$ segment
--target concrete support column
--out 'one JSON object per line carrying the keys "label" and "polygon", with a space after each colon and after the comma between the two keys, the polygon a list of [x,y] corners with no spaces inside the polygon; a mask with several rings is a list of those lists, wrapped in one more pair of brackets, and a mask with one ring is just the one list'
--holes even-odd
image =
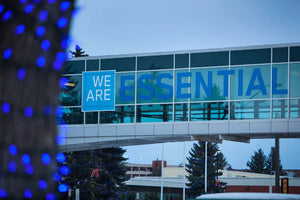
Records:
{"label": "concrete support column", "polygon": [[279,137],[276,137],[275,140],[275,193],[280,193],[280,167],[279,162],[280,164],[279,153]]}

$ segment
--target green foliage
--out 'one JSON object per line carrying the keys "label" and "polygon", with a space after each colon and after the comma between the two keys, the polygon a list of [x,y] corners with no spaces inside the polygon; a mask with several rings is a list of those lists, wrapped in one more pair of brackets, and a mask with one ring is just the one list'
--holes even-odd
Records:
{"label": "green foliage", "polygon": [[[67,159],[63,165],[68,165],[71,169],[71,173],[68,175],[63,177],[63,182],[68,184],[72,188],[80,188],[80,197],[83,199],[119,199],[122,192],[126,190],[125,184],[124,183],[126,179],[126,169],[124,161],[127,160],[123,156],[125,150],[121,148],[108,148],[106,149],[101,149],[86,151],[82,151],[66,153]],[[91,176],[93,169],[99,169],[99,179],[95,175],[92,179]]]}
{"label": "green foliage", "polygon": [[71,51],[70,49],[70,53],[71,53],[73,57],[85,57],[90,55],[86,54],[85,55],[85,51],[83,51],[81,47],[78,45],[76,45],[75,50],[76,51]]}
{"label": "green foliage", "polygon": [[[205,193],[204,187],[205,183],[205,146],[205,142],[199,142],[198,144],[194,143],[193,148],[189,151],[190,157],[187,158],[188,160],[187,170],[188,174],[187,179],[191,182],[186,185],[189,187],[189,194],[193,197],[198,196],[201,194]],[[216,143],[208,142],[207,147],[208,148],[207,155],[207,192],[209,193],[224,192],[224,190],[226,183],[221,182],[217,185],[216,182],[217,176],[221,175],[220,171],[218,174],[218,169],[222,169],[228,165],[224,156],[221,152],[218,152],[218,147]]]}
{"label": "green foliage", "polygon": [[265,156],[263,151],[261,150],[263,149],[259,149],[258,152],[255,151],[253,156],[251,156],[251,160],[247,162],[247,167],[249,167],[251,171],[252,171],[256,173],[264,173],[266,169],[266,156]]}
{"label": "green foliage", "polygon": [[[271,174],[273,172],[271,171],[276,171],[276,167],[275,162],[276,164],[275,157],[275,147],[271,147],[271,150],[267,158],[266,163],[266,172],[267,174]],[[280,172],[281,174],[282,169],[281,160],[279,160]]]}

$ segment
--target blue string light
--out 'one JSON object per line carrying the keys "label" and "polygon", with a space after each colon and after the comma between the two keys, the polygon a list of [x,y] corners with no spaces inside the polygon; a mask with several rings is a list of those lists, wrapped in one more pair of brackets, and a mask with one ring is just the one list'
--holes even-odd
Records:
{"label": "blue string light", "polygon": [[69,7],[70,6],[70,2],[68,1],[63,1],[60,6],[60,8],[62,11],[66,11]]}
{"label": "blue string light", "polygon": [[53,174],[53,180],[57,182],[60,182],[62,180],[62,176],[57,172]]}
{"label": "blue string light", "polygon": [[63,163],[66,159],[66,157],[64,153],[59,153],[56,155],[56,159],[59,163]]}
{"label": "blue string light", "polygon": [[10,144],[9,149],[10,154],[15,155],[17,154],[17,147],[15,145],[11,145]]}
{"label": "blue string light", "polygon": [[24,192],[24,197],[27,198],[32,198],[32,192],[28,189],[27,188]]}
{"label": "blue string light", "polygon": [[12,14],[12,11],[9,10],[7,11],[3,14],[2,19],[4,21],[6,21],[11,18]]}
{"label": "blue string light", "polygon": [[20,4],[23,4],[27,2],[27,0],[20,0]]}
{"label": "blue string light", "polygon": [[9,164],[8,165],[8,170],[13,173],[16,171],[17,166],[16,162],[12,160],[12,162],[11,160]]}
{"label": "blue string light", "polygon": [[43,164],[48,165],[50,164],[51,160],[51,158],[49,154],[48,153],[44,153],[42,156],[42,160]]}
{"label": "blue string light", "polygon": [[18,34],[22,34],[24,32],[25,28],[26,27],[22,24],[18,26],[17,25],[16,32]]}
{"label": "blue string light", "polygon": [[7,197],[6,191],[5,190],[1,188],[0,191],[0,198],[4,198]]}
{"label": "blue string light", "polygon": [[40,0],[34,0],[35,3],[40,3],[42,1]]}
{"label": "blue string light", "polygon": [[52,113],[52,107],[48,105],[49,106],[45,106],[44,111],[45,115],[50,116]]}
{"label": "blue string light", "polygon": [[69,38],[65,39],[63,39],[61,43],[61,47],[64,49],[65,49],[69,46],[70,42],[71,42]]}
{"label": "blue string light", "polygon": [[71,172],[71,168],[67,166],[61,166],[59,170],[62,175],[69,175]]}
{"label": "blue string light", "polygon": [[45,58],[41,56],[41,58],[40,56],[37,60],[37,63],[38,67],[43,67],[45,65],[46,61],[46,59]]}
{"label": "blue string light", "polygon": [[2,111],[6,114],[8,114],[10,111],[10,107],[9,103],[5,102],[6,103],[3,103],[2,107]]}
{"label": "blue string light", "polygon": [[39,15],[39,20],[42,22],[46,21],[48,17],[48,12],[44,10],[45,11],[41,11]]}
{"label": "blue string light", "polygon": [[59,133],[56,138],[56,142],[58,145],[62,145],[66,143],[66,134],[62,133]]}
{"label": "blue string light", "polygon": [[58,187],[58,191],[62,193],[64,193],[68,191],[68,185],[66,184],[60,184]]}
{"label": "blue string light", "polygon": [[65,88],[67,85],[69,81],[68,80],[66,77],[62,77],[59,82],[61,88]]}
{"label": "blue string light", "polygon": [[24,68],[20,68],[17,73],[19,80],[24,80],[24,79],[26,75],[26,70]]}
{"label": "blue string light", "polygon": [[34,169],[32,165],[28,164],[30,165],[26,165],[25,170],[26,173],[30,175],[32,175],[34,173]]}
{"label": "blue string light", "polygon": [[66,57],[64,52],[58,52],[56,55],[56,60],[60,62],[63,62],[65,60],[65,56]]}
{"label": "blue string light", "polygon": [[38,186],[39,184],[39,188],[42,189],[42,190],[47,188],[47,184],[45,180],[40,180]]}
{"label": "blue string light", "polygon": [[60,70],[63,65],[63,62],[62,62],[55,60],[53,64],[54,71],[55,70],[57,71]]}
{"label": "blue string light", "polygon": [[44,34],[46,30],[45,27],[41,26],[39,26],[36,31],[37,36],[41,36],[40,37]]}
{"label": "blue string light", "polygon": [[30,107],[26,107],[24,111],[25,116],[29,118],[30,117],[32,117],[33,113],[33,109]]}
{"label": "blue string light", "polygon": [[31,159],[29,155],[28,154],[24,154],[22,157],[22,162],[25,164],[29,164],[31,161]]}
{"label": "blue string light", "polygon": [[48,3],[51,4],[55,3],[57,1],[55,0],[48,0]]}
{"label": "blue string light", "polygon": [[54,194],[48,193],[46,196],[46,200],[55,200],[56,199]]}
{"label": "blue string light", "polygon": [[34,7],[34,5],[32,4],[28,4],[25,8],[25,10],[24,10],[26,14],[30,13],[30,11],[31,13]]}
{"label": "blue string light", "polygon": [[2,5],[0,5],[0,12],[1,14],[4,9],[4,6]]}
{"label": "blue string light", "polygon": [[5,60],[6,59],[9,59],[11,57],[12,53],[12,49],[9,48],[5,50],[3,55],[4,55]]}
{"label": "blue string light", "polygon": [[49,40],[44,40],[43,42],[42,40],[41,47],[42,49],[46,51],[50,48],[51,44]]}
{"label": "blue string light", "polygon": [[66,18],[63,17],[61,18],[57,21],[57,26],[60,28],[62,28],[66,26],[68,22]]}

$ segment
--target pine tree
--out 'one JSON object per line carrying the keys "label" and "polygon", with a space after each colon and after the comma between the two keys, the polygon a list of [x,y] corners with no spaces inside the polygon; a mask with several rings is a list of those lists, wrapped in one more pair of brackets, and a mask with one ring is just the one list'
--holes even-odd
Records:
{"label": "pine tree", "polygon": [[[276,170],[275,167],[276,166],[275,163],[276,162],[275,159],[275,148],[273,147],[271,147],[271,150],[266,160],[266,173],[271,174],[273,170],[274,171]],[[281,160],[279,160],[280,172],[280,174],[282,169]]]}
{"label": "pine tree", "polygon": [[[72,188],[80,188],[80,197],[83,199],[119,199],[120,195],[126,190],[125,184],[124,183],[126,179],[126,169],[124,161],[126,160],[123,156],[125,150],[121,148],[106,148],[108,149],[103,149],[84,151],[73,152],[67,153],[67,160],[63,165],[70,167],[71,173],[63,177],[63,182],[68,184]],[[98,170],[98,178],[96,173],[92,178],[93,170]]]}
{"label": "pine tree", "polygon": [[72,57],[85,57],[90,55],[86,54],[85,55],[85,51],[83,51],[81,47],[78,45],[75,46],[75,51],[71,51],[70,49],[70,53],[74,56]]}
{"label": "pine tree", "polygon": [[[190,182],[186,185],[189,187],[189,192],[192,197],[198,196],[206,191],[204,189],[205,181],[204,183],[205,175],[205,142],[199,142],[198,144],[194,143],[193,147],[189,153],[190,157],[187,158],[188,160],[187,170],[188,174],[187,178]],[[225,187],[226,183],[222,183],[216,184],[217,175],[219,176],[221,175],[220,171],[218,174],[218,169],[223,168],[228,165],[225,158],[221,152],[217,155],[218,148],[217,144],[208,142],[207,147],[208,148],[207,155],[207,184],[208,182],[207,192],[210,193],[223,192]]]}
{"label": "pine tree", "polygon": [[253,156],[251,156],[251,160],[247,162],[247,167],[249,167],[251,171],[252,171],[256,173],[264,173],[266,169],[266,156],[265,156],[263,151],[261,150],[263,149],[259,149],[258,152],[255,151]]}

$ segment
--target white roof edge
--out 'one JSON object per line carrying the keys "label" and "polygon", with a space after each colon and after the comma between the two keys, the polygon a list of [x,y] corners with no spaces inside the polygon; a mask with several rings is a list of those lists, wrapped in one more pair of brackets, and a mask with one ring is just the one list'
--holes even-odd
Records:
{"label": "white roof edge", "polygon": [[213,48],[202,49],[184,50],[167,51],[163,52],[159,52],[139,53],[122,54],[110,55],[90,56],[83,57],[79,57],[67,59],[66,61],[81,60],[101,59],[118,58],[132,57],[141,56],[148,56],[165,55],[180,54],[191,53],[212,52],[225,51],[244,50],[270,48],[285,47],[300,46],[300,42],[297,42],[293,43],[289,43],[269,44],[262,45],[244,46],[240,46]]}

